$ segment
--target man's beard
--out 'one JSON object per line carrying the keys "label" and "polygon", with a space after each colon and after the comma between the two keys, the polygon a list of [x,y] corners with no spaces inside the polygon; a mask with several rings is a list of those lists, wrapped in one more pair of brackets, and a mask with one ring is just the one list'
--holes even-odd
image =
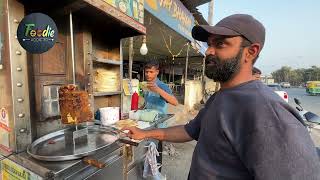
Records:
{"label": "man's beard", "polygon": [[[215,56],[211,55],[206,56],[205,60],[206,64],[206,68],[205,72],[207,77],[213,79],[214,81],[221,82],[226,82],[233,78],[239,71],[240,69],[240,62],[242,55],[243,49],[241,48],[238,53],[235,57],[223,60],[222,60]],[[212,64],[209,63],[214,63]]]}

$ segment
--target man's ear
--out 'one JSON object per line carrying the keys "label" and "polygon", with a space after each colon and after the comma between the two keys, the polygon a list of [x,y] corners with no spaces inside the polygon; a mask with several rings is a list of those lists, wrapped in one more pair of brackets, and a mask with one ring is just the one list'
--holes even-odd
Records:
{"label": "man's ear", "polygon": [[246,53],[245,63],[246,62],[253,62],[253,61],[258,55],[261,49],[261,45],[257,43],[255,43],[251,44],[248,48],[248,53]]}

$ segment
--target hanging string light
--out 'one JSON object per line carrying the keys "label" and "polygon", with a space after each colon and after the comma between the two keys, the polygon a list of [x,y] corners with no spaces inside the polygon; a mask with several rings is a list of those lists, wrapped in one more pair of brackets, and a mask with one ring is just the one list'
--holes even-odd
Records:
{"label": "hanging string light", "polygon": [[[170,49],[168,44],[164,35],[163,30],[160,30],[160,31],[162,35],[163,40],[168,51],[171,55],[172,57],[173,62],[175,58],[181,55],[182,52],[186,46],[189,46],[189,42],[188,42],[185,44],[183,46],[177,54],[174,54],[171,49]],[[171,43],[171,35],[170,37],[170,45]]]}

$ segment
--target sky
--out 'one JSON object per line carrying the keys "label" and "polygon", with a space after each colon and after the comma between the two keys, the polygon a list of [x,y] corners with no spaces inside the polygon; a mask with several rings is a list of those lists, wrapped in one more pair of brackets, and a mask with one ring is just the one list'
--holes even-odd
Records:
{"label": "sky", "polygon": [[[269,74],[285,65],[294,68],[307,68],[313,65],[320,66],[320,0],[267,0],[263,1],[245,0],[214,0],[214,14],[213,23],[215,24],[220,20],[227,16],[238,13],[245,14],[250,14],[260,21],[266,27],[266,39],[264,47],[255,66],[262,70],[263,74]],[[203,5],[198,7],[200,11],[207,20],[208,13],[208,4]]]}

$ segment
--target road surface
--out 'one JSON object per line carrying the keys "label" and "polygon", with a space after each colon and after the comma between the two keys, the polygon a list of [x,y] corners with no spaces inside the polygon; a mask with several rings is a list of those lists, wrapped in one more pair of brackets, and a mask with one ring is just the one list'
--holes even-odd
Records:
{"label": "road surface", "polygon": [[283,89],[288,93],[289,99],[289,104],[293,106],[293,107],[297,107],[296,106],[294,102],[294,98],[298,98],[301,101],[303,108],[307,110],[317,114],[320,115],[320,95],[316,96],[311,96],[307,94],[304,88],[286,88],[288,89]]}

